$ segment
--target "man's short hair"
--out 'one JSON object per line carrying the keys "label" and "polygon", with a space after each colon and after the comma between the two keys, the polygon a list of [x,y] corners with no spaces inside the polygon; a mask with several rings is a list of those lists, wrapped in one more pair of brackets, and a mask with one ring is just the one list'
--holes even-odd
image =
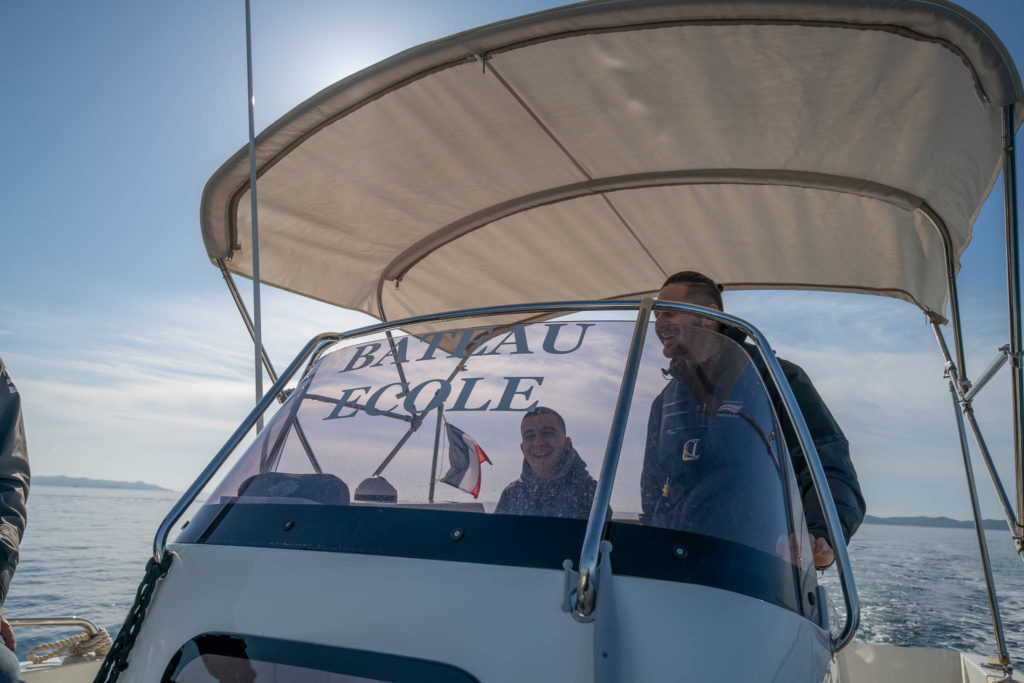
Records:
{"label": "man's short hair", "polygon": [[524,422],[527,418],[545,414],[554,415],[561,429],[566,433],[566,425],[564,420],[560,414],[553,409],[542,406],[538,406],[524,414],[522,422]]}
{"label": "man's short hair", "polygon": [[670,284],[681,283],[704,292],[714,300],[720,310],[724,310],[724,308],[721,292],[723,288],[709,277],[697,271],[682,271],[669,276],[662,285],[661,289]]}

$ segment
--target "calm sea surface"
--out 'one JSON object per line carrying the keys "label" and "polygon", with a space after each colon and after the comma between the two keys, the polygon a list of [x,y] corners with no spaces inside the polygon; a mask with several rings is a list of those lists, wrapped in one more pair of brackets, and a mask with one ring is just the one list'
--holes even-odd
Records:
{"label": "calm sea surface", "polygon": [[[178,493],[36,486],[32,490],[29,505],[29,525],[22,547],[20,563],[3,611],[8,618],[77,615],[94,621],[115,636],[131,604],[151,550],[155,529],[178,497]],[[850,548],[862,609],[859,640],[907,646],[940,647],[993,656],[996,651],[974,530],[866,525],[859,530]],[[1010,654],[1019,671],[1024,663],[1024,563],[1015,554],[1008,531],[989,531],[988,536]],[[24,661],[29,648],[71,634],[47,629],[22,629],[18,631],[18,656]],[[836,584],[834,570],[824,578],[834,596]]]}

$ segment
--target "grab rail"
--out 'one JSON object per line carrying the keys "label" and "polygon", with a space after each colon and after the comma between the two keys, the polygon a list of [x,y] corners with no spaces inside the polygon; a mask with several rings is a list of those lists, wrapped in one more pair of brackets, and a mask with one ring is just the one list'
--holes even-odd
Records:
{"label": "grab rail", "polygon": [[[832,651],[839,651],[852,641],[859,623],[859,604],[842,529],[817,451],[791,388],[766,339],[757,329],[742,319],[714,310],[692,305],[665,301],[633,301],[595,301],[557,302],[477,308],[415,317],[363,327],[346,333],[321,333],[310,340],[165,517],[154,538],[154,559],[158,562],[162,560],[170,530],[266,411],[311,354],[322,350],[325,342],[337,342],[414,325],[477,317],[519,314],[562,314],[571,312],[640,310],[637,326],[641,329],[645,310],[672,310],[714,320],[739,329],[752,339],[797,433],[825,519],[826,526],[835,555],[846,608],[846,622],[839,636],[831,639]],[[584,599],[581,611],[573,610],[575,618],[585,617],[584,611],[592,612],[598,586],[594,583],[597,555],[586,551],[600,542],[605,526],[613,481],[605,477],[608,471],[613,478],[621,447],[621,433],[616,437],[619,421],[623,430],[630,402],[622,400],[622,393],[637,371],[627,365],[602,470],[584,540],[578,596]],[[643,342],[643,333],[635,331],[630,356],[637,355]]]}
{"label": "grab rail", "polygon": [[604,457],[582,547],[579,568],[579,578],[572,613],[575,619],[585,622],[590,620],[595,606],[596,595],[598,587],[596,583],[601,541],[604,534],[612,490],[632,399],[642,351],[653,303],[652,298],[645,298],[641,303],[622,380]]}
{"label": "grab rail", "polygon": [[[825,515],[826,526],[836,559],[846,610],[846,621],[838,637],[829,639],[832,652],[839,652],[852,641],[859,625],[859,604],[844,536],[822,465],[799,406],[779,363],[763,335],[746,321],[716,310],[677,302],[659,301],[654,303],[653,310],[671,310],[717,321],[739,329],[752,339],[784,404],[787,413],[796,430],[799,443],[804,453],[820,505]],[[595,583],[597,556],[593,550],[600,542],[605,526],[611,494],[611,483],[605,483],[606,474],[614,475],[622,440],[616,437],[619,419],[626,420],[623,412],[629,410],[629,402],[622,399],[627,389],[631,395],[635,369],[632,365],[635,348],[631,348],[631,355],[628,361],[600,478],[585,536],[580,560],[579,581],[572,613],[577,620],[588,621],[593,611],[599,587]],[[634,333],[634,345],[643,343],[643,336],[639,331]],[[641,307],[649,304],[646,299]]]}
{"label": "grab rail", "polygon": [[14,628],[39,627],[47,627],[78,626],[91,637],[95,636],[101,631],[92,621],[76,616],[70,617],[21,618],[7,619],[8,623]]}

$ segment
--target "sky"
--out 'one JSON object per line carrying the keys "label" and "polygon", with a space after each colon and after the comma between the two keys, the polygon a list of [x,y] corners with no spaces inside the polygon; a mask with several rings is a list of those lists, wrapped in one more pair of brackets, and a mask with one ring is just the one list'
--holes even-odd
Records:
{"label": "sky", "polygon": [[[0,2],[0,118],[6,133],[0,179],[0,352],[21,392],[33,473],[152,482],[178,491],[186,488],[247,414],[253,401],[253,349],[219,273],[205,255],[197,214],[203,186],[219,165],[247,142],[244,2],[186,0],[175,3]],[[942,359],[922,314],[908,303],[873,297],[820,293],[726,292],[726,309],[758,325],[781,356],[803,365],[846,432],[871,515],[946,515],[966,520],[970,512],[950,400],[942,376]],[[256,130],[260,130],[323,87],[405,48],[490,22],[542,9],[551,3],[477,1],[348,3],[307,0],[252,1]],[[960,282],[970,375],[976,376],[1008,340],[1001,188],[999,184],[976,224],[974,242],[963,258]],[[265,344],[277,368],[283,368],[314,333],[366,324],[364,316],[264,287],[262,291]],[[1013,491],[1008,372],[1004,370],[977,399],[976,408],[1007,487]],[[961,3],[997,29],[1019,66],[1024,62],[1024,4],[1016,0],[972,0]],[[975,459],[984,514],[1002,517],[992,486]],[[251,282],[238,280],[245,297],[251,298]]]}

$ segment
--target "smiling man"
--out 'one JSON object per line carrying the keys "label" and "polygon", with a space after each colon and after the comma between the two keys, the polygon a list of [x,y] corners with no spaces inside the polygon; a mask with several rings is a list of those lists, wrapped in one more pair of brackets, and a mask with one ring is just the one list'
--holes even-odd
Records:
{"label": "smiling man", "polygon": [[585,463],[573,447],[571,439],[567,436],[565,421],[559,413],[547,407],[537,407],[525,414],[521,423],[521,448],[524,458],[522,472],[519,478],[507,486],[499,499],[495,513],[581,518],[588,518],[596,488],[596,482],[587,470]]}
{"label": "smiling man", "polygon": [[[670,362],[670,382],[652,405],[641,483],[641,495],[645,523],[664,526],[677,526],[685,505],[677,491],[695,488],[695,480],[708,474],[696,471],[709,465],[683,467],[680,463],[698,463],[702,436],[723,404],[722,396],[741,395],[749,390],[741,368],[750,364],[746,359],[732,363],[725,357],[744,348],[740,333],[723,329],[717,321],[686,314],[664,311],[656,313],[655,331]],[[803,370],[795,364],[779,359],[808,427],[826,475],[847,543],[864,518],[865,505],[850,457],[847,439]],[[790,453],[808,527],[815,566],[823,568],[834,562],[834,553],[827,541],[827,530],[802,450],[788,420],[783,420],[783,434]],[[702,306],[720,311],[724,309],[719,287],[712,279],[691,270],[668,277],[659,293],[658,299]],[[751,477],[750,463],[737,461],[726,477]],[[677,415],[687,414],[680,406],[690,401],[695,407],[687,416],[693,424],[683,424]],[[773,397],[775,412],[779,417],[786,415],[777,397]],[[720,457],[727,461],[743,455],[723,452]],[[757,353],[748,346],[745,355],[757,360]],[[724,340],[728,335],[736,344]]]}

